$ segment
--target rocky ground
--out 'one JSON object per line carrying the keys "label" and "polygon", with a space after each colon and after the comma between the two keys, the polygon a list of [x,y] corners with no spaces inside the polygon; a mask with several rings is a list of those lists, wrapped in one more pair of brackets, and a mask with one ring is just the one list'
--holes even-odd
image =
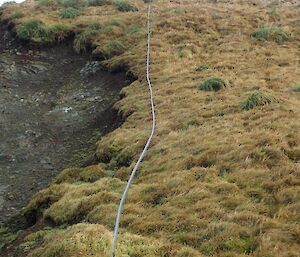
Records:
{"label": "rocky ground", "polygon": [[56,174],[66,167],[73,166],[81,166],[91,161],[94,150],[94,144],[100,136],[118,125],[120,121],[110,106],[119,98],[119,91],[126,83],[124,73],[112,74],[100,70],[98,62],[90,60],[88,56],[78,55],[73,52],[72,47],[65,46],[43,49],[31,49],[22,47],[13,40],[6,27],[2,24],[0,43],[0,154],[0,226],[23,207],[34,193],[48,184]]}

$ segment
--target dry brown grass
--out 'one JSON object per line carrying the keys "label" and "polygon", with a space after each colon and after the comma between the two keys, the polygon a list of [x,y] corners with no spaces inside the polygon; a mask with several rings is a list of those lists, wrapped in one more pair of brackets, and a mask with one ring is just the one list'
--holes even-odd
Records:
{"label": "dry brown grass", "polygon": [[[271,14],[271,1],[252,1],[158,1],[154,2],[151,75],[153,81],[157,119],[157,131],[153,144],[140,169],[127,201],[122,219],[119,252],[120,256],[205,256],[240,257],[244,256],[267,257],[298,257],[300,250],[300,149],[300,123],[299,94],[293,93],[290,87],[300,82],[299,56],[300,48],[299,10],[292,1],[278,1],[276,20]],[[117,12],[111,5],[85,8],[81,16],[65,21],[59,20],[56,9],[42,9],[31,3],[15,7],[7,7],[4,14],[7,18],[17,9],[26,15],[16,21],[17,27],[32,16],[48,25],[65,22],[77,33],[84,30],[91,20],[96,20],[105,26],[114,18],[122,19],[121,24],[100,32],[89,39],[96,55],[103,55],[103,47],[111,40],[119,40],[125,47],[124,52],[108,57],[103,63],[111,70],[125,68],[137,77],[137,81],[123,90],[124,97],[115,106],[127,120],[122,126],[99,141],[97,145],[97,153],[102,163],[92,168],[66,170],[57,179],[57,183],[37,194],[27,208],[27,213],[42,209],[44,218],[50,219],[58,225],[65,224],[67,228],[48,236],[29,250],[29,256],[106,256],[113,226],[116,207],[125,182],[148,135],[150,122],[148,93],[145,81],[145,36],[142,32],[134,36],[126,34],[126,28],[138,24],[144,33],[146,6],[142,1],[133,1],[140,12],[124,13]],[[291,37],[289,41],[281,43],[255,40],[251,35],[256,29],[270,24],[284,29]],[[267,91],[278,101],[246,111],[239,106],[255,90]],[[225,80],[227,89],[216,92],[198,91],[194,85],[211,77],[219,77]],[[102,225],[70,225],[78,222],[95,223]],[[200,72],[195,69],[203,64],[211,67]],[[68,247],[79,240],[75,253]],[[86,245],[102,245],[97,250]],[[61,255],[55,255],[58,247]]]}

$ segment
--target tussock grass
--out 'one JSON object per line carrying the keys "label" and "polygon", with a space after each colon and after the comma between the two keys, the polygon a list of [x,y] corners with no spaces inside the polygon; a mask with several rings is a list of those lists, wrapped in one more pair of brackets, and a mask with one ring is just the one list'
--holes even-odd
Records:
{"label": "tussock grass", "polygon": [[42,22],[38,20],[31,20],[26,22],[17,30],[17,32],[18,36],[22,39],[28,40],[32,39],[33,40],[42,41],[46,41],[48,38],[49,34],[47,30]]}
{"label": "tussock grass", "polygon": [[135,34],[139,32],[140,32],[141,28],[137,25],[132,25],[128,27],[126,31],[126,33],[130,35]]}
{"label": "tussock grass", "polygon": [[[298,256],[300,247],[299,240],[299,198],[300,116],[298,95],[285,87],[299,80],[298,64],[295,58],[299,51],[298,44],[300,33],[297,26],[298,12],[290,3],[279,1],[280,26],[291,32],[292,38],[285,44],[259,45],[249,36],[257,27],[259,23],[269,23],[269,8],[256,1],[240,1],[232,5],[218,0],[216,4],[206,0],[198,6],[185,1],[180,3],[160,1],[154,2],[151,71],[158,120],[156,136],[128,195],[122,218],[118,255],[141,256],[165,256],[264,257],[268,255],[274,257]],[[116,208],[128,177],[149,133],[150,120],[148,91],[145,81],[145,20],[146,6],[142,1],[132,0],[133,4],[141,11],[122,13],[110,5],[90,6],[76,19],[59,19],[57,14],[62,7],[55,5],[41,9],[35,4],[6,6],[3,12],[6,19],[15,11],[20,11],[26,15],[15,23],[18,31],[29,19],[40,19],[44,27],[48,28],[55,24],[64,23],[77,35],[91,31],[82,47],[92,44],[93,54],[99,59],[104,58],[101,64],[109,70],[127,70],[138,79],[122,90],[122,98],[113,106],[126,121],[121,127],[101,138],[96,150],[100,165],[83,168],[66,169],[58,177],[55,183],[35,195],[25,210],[26,217],[45,218],[51,220],[54,227],[51,231],[41,232],[41,240],[37,244],[31,237],[26,255],[39,256],[75,256],[104,255],[109,249]],[[252,113],[240,111],[239,106],[247,91],[251,93],[258,87],[267,89],[264,95],[277,97],[282,100],[274,107],[253,109]],[[220,94],[196,93],[189,86],[212,77],[225,78],[231,86]],[[211,69],[195,72],[199,64],[210,64]],[[176,51],[183,48],[189,54],[186,58],[179,58]],[[118,49],[118,42],[122,45],[117,53],[104,55],[105,51]],[[90,28],[91,21],[98,21],[101,27],[94,29]],[[140,26],[141,31],[131,35],[129,31],[136,26]],[[251,101],[245,106],[253,106]]]}
{"label": "tussock grass", "polygon": [[74,8],[78,8],[84,5],[85,3],[85,1],[81,0],[62,0],[61,2],[63,6],[67,8],[70,7]]}
{"label": "tussock grass", "polygon": [[[27,245],[34,245],[39,240],[45,242],[28,255],[30,257],[44,256],[42,257],[59,256],[70,257],[75,255],[79,257],[92,256],[109,256],[111,244],[112,234],[104,226],[98,225],[94,225],[83,223],[81,223],[70,227],[66,230],[58,230],[54,231],[48,230],[41,234],[35,236],[27,237]],[[166,256],[183,257],[187,256],[192,257],[201,257],[201,255],[192,249],[187,247],[183,247],[172,250],[172,246],[166,242],[153,239],[149,239],[127,233],[120,235],[120,244],[115,255],[147,257],[152,256]],[[65,255],[60,255],[62,251]]]}
{"label": "tussock grass", "polygon": [[199,90],[208,91],[218,91],[226,87],[226,83],[222,79],[214,77],[213,77],[211,78],[210,78],[201,83],[196,86]]}
{"label": "tussock grass", "polygon": [[108,176],[108,172],[104,170],[101,166],[97,165],[93,165],[95,166],[90,166],[86,168],[81,169],[77,168],[72,168],[66,169],[58,175],[56,179],[56,183],[73,183],[78,181],[87,182],[94,182],[104,177]]}
{"label": "tussock grass", "polygon": [[88,23],[88,30],[96,31],[100,31],[102,29],[102,25],[98,22],[97,21],[93,22],[92,21],[89,25]]}
{"label": "tussock grass", "polygon": [[289,40],[290,38],[290,36],[280,28],[278,27],[263,27],[256,30],[256,31],[251,34],[251,36],[260,40],[274,41],[278,43],[281,43]]}
{"label": "tussock grass", "polygon": [[254,107],[267,105],[278,101],[273,97],[272,96],[261,91],[257,90],[258,91],[254,91],[241,105],[242,109],[247,110],[253,109]]}
{"label": "tussock grass", "polygon": [[49,41],[53,41],[58,42],[62,41],[69,35],[70,31],[70,27],[68,25],[64,24],[53,24],[55,25],[51,25],[48,29],[49,37]]}
{"label": "tussock grass", "polygon": [[118,11],[123,12],[134,12],[138,11],[138,8],[136,7],[132,4],[126,0],[114,0],[113,3],[113,4]]}
{"label": "tussock grass", "polygon": [[17,238],[18,233],[13,233],[6,228],[2,227],[0,227],[0,239],[1,237],[0,246],[0,251],[7,245],[13,241]]}
{"label": "tussock grass", "polygon": [[197,67],[195,70],[196,71],[200,71],[198,72],[204,71],[210,69],[209,65],[203,64],[202,64],[198,66]]}
{"label": "tussock grass", "polygon": [[297,85],[293,87],[293,91],[296,92],[300,92],[300,85]]}
{"label": "tussock grass", "polygon": [[87,2],[89,6],[101,6],[111,4],[111,1],[109,0],[88,0]]}
{"label": "tussock grass", "polygon": [[22,12],[17,11],[13,13],[10,17],[10,19],[15,20],[15,19],[19,19],[25,16],[24,15]]}
{"label": "tussock grass", "polygon": [[102,53],[105,57],[106,58],[110,58],[116,55],[120,55],[121,54],[125,51],[125,46],[118,40],[109,40],[111,41],[107,42],[102,51]]}
{"label": "tussock grass", "polygon": [[101,32],[102,28],[102,25],[98,22],[92,22],[88,24],[87,23],[87,28],[83,31],[79,32],[75,37],[73,44],[73,46],[74,50],[78,53],[82,52],[86,52],[88,46],[90,45],[93,38],[94,37]]}
{"label": "tussock grass", "polygon": [[74,40],[73,45],[74,50],[78,53],[87,51],[86,50],[87,44],[89,41],[89,37],[90,33],[80,32],[82,33],[77,34]]}
{"label": "tussock grass", "polygon": [[41,21],[37,20],[30,20],[26,22],[17,30],[17,32],[18,36],[22,39],[26,40],[30,40],[36,42],[40,42],[44,43],[51,42],[58,42],[62,41],[68,36],[70,32],[70,28],[68,25],[64,24],[54,24],[48,27],[45,26]]}
{"label": "tussock grass", "polygon": [[82,13],[79,10],[73,7],[68,7],[64,9],[59,13],[59,14],[61,18],[67,19],[71,19],[76,17],[80,15]]}

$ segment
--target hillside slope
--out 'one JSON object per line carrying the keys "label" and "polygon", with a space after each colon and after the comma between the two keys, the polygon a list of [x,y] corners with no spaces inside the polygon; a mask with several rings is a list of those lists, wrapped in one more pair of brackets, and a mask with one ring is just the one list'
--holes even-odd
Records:
{"label": "hillside slope", "polygon": [[[122,217],[120,238],[117,256],[205,256],[240,257],[244,256],[267,257],[298,257],[300,250],[300,71],[300,9],[294,1],[198,1],[154,1],[153,8],[151,71],[157,114],[157,129],[154,141],[140,169],[129,194]],[[89,1],[90,6],[85,6],[79,1],[40,0],[36,2],[29,1],[19,6],[7,5],[1,18],[12,20],[18,36],[35,44],[52,44],[75,34],[74,47],[77,51],[91,51],[95,57],[101,59],[104,66],[111,71],[124,69],[138,79],[122,91],[122,99],[114,106],[127,120],[122,126],[100,140],[97,144],[97,154],[100,164],[84,168],[72,168],[64,170],[49,187],[36,194],[24,211],[25,216],[37,222],[44,220],[51,223],[51,227],[40,227],[39,231],[30,233],[19,244],[19,256],[42,257],[109,256],[115,213],[125,183],[146,140],[150,128],[149,99],[145,78],[146,22],[146,4],[141,1],[133,1],[129,13],[119,8],[120,3],[100,0]],[[73,18],[63,18],[67,8],[74,13],[79,10]]]}

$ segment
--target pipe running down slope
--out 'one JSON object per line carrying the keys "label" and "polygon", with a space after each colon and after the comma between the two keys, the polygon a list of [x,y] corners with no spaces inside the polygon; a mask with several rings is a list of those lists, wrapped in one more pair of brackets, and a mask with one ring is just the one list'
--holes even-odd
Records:
{"label": "pipe running down slope", "polygon": [[152,126],[150,134],[148,139],[138,160],[133,169],[124,191],[121,198],[117,212],[114,230],[112,246],[112,252],[111,257],[115,257],[115,254],[117,243],[119,226],[123,208],[125,202],[130,186],[139,167],[149,147],[155,132],[156,120],[153,94],[151,81],[150,78],[150,52],[151,30],[151,21],[152,5],[150,0],[148,4],[147,27],[147,54],[146,59],[147,57],[146,64],[146,79],[148,84],[150,96],[150,100],[152,119]]}

